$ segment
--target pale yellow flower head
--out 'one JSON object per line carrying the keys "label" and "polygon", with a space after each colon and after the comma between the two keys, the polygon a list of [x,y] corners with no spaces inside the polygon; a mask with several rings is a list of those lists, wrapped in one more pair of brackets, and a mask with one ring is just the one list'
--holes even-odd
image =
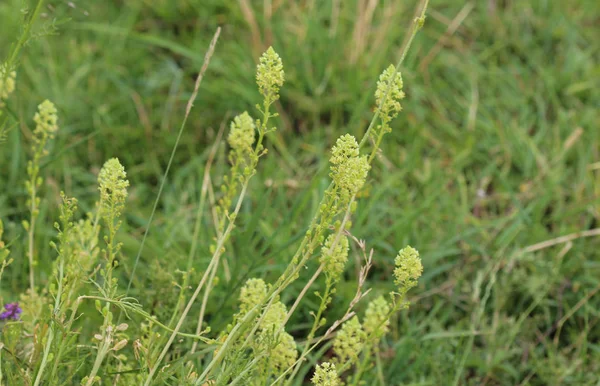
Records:
{"label": "pale yellow flower head", "polygon": [[359,191],[365,183],[370,166],[366,156],[360,156],[359,150],[359,146],[354,136],[349,134],[345,134],[338,139],[332,150],[332,154],[330,158],[331,168],[330,176],[336,185],[343,190],[353,194]]}
{"label": "pale yellow flower head", "polygon": [[326,240],[321,252],[320,263],[324,265],[323,271],[333,279],[337,281],[343,272],[348,259],[349,245],[347,236],[343,235],[344,234],[339,235],[337,243],[332,249],[336,236],[335,234],[330,234]]}
{"label": "pale yellow flower head", "polygon": [[16,83],[16,71],[7,71],[6,65],[0,65],[0,107],[4,107],[4,100],[5,102],[14,91]]}
{"label": "pale yellow flower head", "polygon": [[377,338],[382,336],[388,332],[390,323],[389,319],[390,307],[389,303],[385,300],[384,296],[379,296],[379,297],[370,302],[368,305],[363,322],[365,332],[371,337],[375,337]]}
{"label": "pale yellow flower head", "polygon": [[285,77],[282,60],[272,47],[269,47],[265,53],[261,57],[257,67],[256,80],[260,92],[268,102],[273,102],[279,98],[279,88],[283,85]]}
{"label": "pale yellow flower head", "polygon": [[274,328],[278,328],[282,327],[286,318],[287,314],[287,309],[285,305],[281,302],[274,302],[269,308],[266,312],[264,317],[260,326],[264,330],[271,330]]}
{"label": "pale yellow flower head", "polygon": [[[404,92],[402,91],[403,83],[400,72],[396,72],[394,66],[390,65],[380,76],[375,94],[377,108],[378,108],[381,115],[381,119],[388,122],[397,116],[397,115],[402,109],[400,102],[405,96]],[[394,72],[396,73],[394,77]]]}
{"label": "pale yellow flower head", "polygon": [[255,306],[262,303],[265,299],[267,294],[267,285],[262,279],[252,278],[247,280],[243,287],[242,287],[239,299],[240,303],[240,311],[242,315],[246,313]]}
{"label": "pale yellow flower head", "polygon": [[271,364],[274,366],[278,373],[282,372],[293,366],[298,356],[298,352],[296,347],[296,343],[293,337],[288,332],[282,332],[278,337],[278,342],[274,349],[270,352]]}
{"label": "pale yellow flower head", "polygon": [[344,363],[349,360],[352,361],[356,361],[365,343],[366,335],[361,325],[357,316],[354,316],[343,324],[341,329],[335,338],[333,346],[335,353],[339,359],[339,363]]}
{"label": "pale yellow flower head", "polygon": [[39,139],[42,138],[52,138],[58,129],[57,123],[58,119],[57,110],[54,104],[50,100],[46,100],[38,106],[38,112],[34,116],[34,122],[36,123],[36,127],[34,131],[35,137]]}
{"label": "pale yellow flower head", "polygon": [[333,363],[325,362],[316,366],[315,372],[311,380],[314,386],[342,386],[343,384],[339,377],[337,372],[336,367]]}
{"label": "pale yellow flower head", "polygon": [[252,146],[255,141],[255,124],[251,116],[246,112],[245,112],[235,117],[231,124],[229,134],[227,140],[232,149],[235,151],[248,153],[252,151]]}
{"label": "pale yellow flower head", "polygon": [[126,178],[126,171],[117,158],[112,158],[105,162],[98,176],[98,181],[100,193],[101,211],[105,218],[115,218],[119,217],[124,206],[128,194],[127,189],[130,183]]}
{"label": "pale yellow flower head", "polygon": [[401,293],[406,293],[411,288],[417,285],[417,281],[421,276],[423,271],[423,267],[417,250],[409,246],[408,246],[400,250],[395,260],[395,268],[394,272],[395,280],[395,284],[398,286]]}

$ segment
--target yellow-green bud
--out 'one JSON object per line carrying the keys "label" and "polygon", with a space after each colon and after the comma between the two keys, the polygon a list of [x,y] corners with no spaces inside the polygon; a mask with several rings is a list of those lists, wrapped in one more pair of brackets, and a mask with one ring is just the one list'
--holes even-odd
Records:
{"label": "yellow-green bud", "polygon": [[52,138],[54,134],[58,130],[57,119],[58,121],[57,110],[54,104],[50,100],[46,100],[38,106],[38,112],[34,116],[34,120],[36,124],[36,127],[34,131],[35,137],[38,141],[44,138]]}
{"label": "yellow-green bud", "polygon": [[255,125],[251,116],[246,112],[245,112],[235,117],[230,126],[230,132],[227,139],[229,144],[234,151],[243,152],[251,152],[255,139]]}
{"label": "yellow-green bud", "polygon": [[287,308],[283,303],[279,302],[275,302],[270,306],[265,315],[260,326],[262,330],[269,331],[274,328],[278,328],[282,327],[287,315]]}
{"label": "yellow-green bud", "polygon": [[252,278],[247,280],[243,287],[242,287],[239,299],[240,303],[240,313],[245,314],[251,309],[255,306],[262,303],[265,299],[267,294],[267,286],[265,282],[261,279]]}
{"label": "yellow-green bud", "polygon": [[261,57],[257,67],[256,80],[260,92],[268,102],[273,102],[279,98],[279,90],[284,82],[284,73],[282,60],[272,47],[269,47],[265,53]]}
{"label": "yellow-green bud", "polygon": [[[377,108],[380,114],[380,118],[385,122],[389,122],[391,119],[395,118],[402,109],[400,102],[405,96],[404,92],[402,91],[403,83],[400,72],[396,72],[394,66],[390,65],[380,76],[375,94]],[[396,73],[394,77],[394,72]]]}
{"label": "yellow-green bud", "polygon": [[288,332],[282,332],[278,337],[278,342],[274,349],[270,353],[271,363],[277,371],[277,373],[281,373],[294,365],[298,355],[296,344],[293,337]]}
{"label": "yellow-green bud", "polygon": [[335,234],[330,234],[326,240],[321,252],[320,263],[324,265],[323,271],[334,280],[337,281],[343,272],[348,259],[349,244],[346,235],[339,235],[336,247],[331,248],[336,236]]}
{"label": "yellow-green bud", "polygon": [[395,268],[394,272],[395,280],[395,284],[398,286],[401,293],[406,293],[411,288],[417,285],[418,280],[422,274],[423,268],[419,254],[417,250],[409,246],[408,246],[400,250],[395,260]]}
{"label": "yellow-green bud", "polygon": [[106,218],[115,218],[119,217],[124,206],[128,194],[127,189],[129,182],[126,178],[126,171],[117,158],[112,158],[105,162],[99,174],[98,179],[100,195],[101,209],[102,215]]}
{"label": "yellow-green bud", "polygon": [[371,337],[382,337],[389,329],[389,320],[390,306],[383,296],[379,296],[379,297],[370,302],[368,305],[363,322],[365,332]]}
{"label": "yellow-green bud", "polygon": [[6,101],[10,95],[14,92],[15,88],[16,72],[14,71],[8,71],[6,65],[0,65],[0,107],[4,107],[4,101]]}
{"label": "yellow-green bud", "polygon": [[332,149],[332,154],[329,161],[333,165],[340,165],[346,162],[348,159],[358,157],[359,155],[359,146],[354,136],[349,134],[345,134],[338,138],[335,144]]}
{"label": "yellow-green bud", "polygon": [[332,156],[330,157],[331,169],[330,176],[336,185],[343,190],[347,191],[351,194],[354,194],[360,190],[364,184],[370,167],[366,156],[359,156],[359,146],[355,138],[349,134],[345,134],[336,141],[336,145],[332,149]]}
{"label": "yellow-green bud", "polygon": [[316,367],[315,373],[311,379],[313,385],[318,386],[342,386],[343,384],[338,375],[335,365],[329,362],[324,362]]}
{"label": "yellow-green bud", "polygon": [[344,323],[336,337],[333,345],[335,353],[339,359],[339,363],[345,363],[350,360],[350,361],[354,362],[358,357],[363,348],[364,342],[365,344],[366,335],[356,315],[354,317]]}

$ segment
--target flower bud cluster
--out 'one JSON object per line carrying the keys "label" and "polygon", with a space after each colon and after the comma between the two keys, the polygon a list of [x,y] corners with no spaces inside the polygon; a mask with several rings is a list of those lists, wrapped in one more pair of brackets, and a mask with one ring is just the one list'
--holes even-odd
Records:
{"label": "flower bud cluster", "polygon": [[394,271],[395,283],[398,287],[399,293],[404,294],[409,290],[417,285],[417,281],[421,276],[423,271],[423,267],[417,250],[409,246],[408,246],[400,250],[395,260],[395,267]]}
{"label": "flower bud cluster", "polygon": [[273,48],[269,47],[265,53],[261,57],[257,69],[256,80],[260,92],[268,103],[272,103],[279,98],[279,88],[283,85],[285,77],[282,61],[279,55],[275,52]]}
{"label": "flower bud cluster", "polygon": [[330,234],[326,240],[321,252],[320,263],[324,265],[323,271],[334,281],[338,280],[343,272],[348,259],[349,245],[347,236],[340,234],[337,241],[337,245],[333,246],[337,234]]}
{"label": "flower bud cluster", "polygon": [[402,91],[403,83],[401,73],[397,71],[393,65],[390,65],[380,76],[375,94],[377,108],[380,115],[380,118],[385,125],[394,118],[395,118],[402,109],[400,102],[405,96],[404,92]]}
{"label": "flower bud cluster", "polygon": [[385,300],[384,296],[379,296],[368,304],[363,322],[365,331],[369,337],[380,338],[388,332],[390,323],[389,318],[391,309],[389,303]]}
{"label": "flower bud cluster", "polygon": [[339,377],[337,372],[336,367],[333,363],[328,362],[324,362],[324,363],[317,365],[314,375],[311,379],[312,383],[316,386],[342,386],[343,384]]}
{"label": "flower bud cluster", "polygon": [[354,195],[361,189],[365,182],[370,166],[366,156],[360,156],[359,150],[359,146],[354,136],[349,134],[345,134],[338,139],[335,145],[332,149],[332,154],[330,158],[331,168],[330,176],[336,185],[342,192]]}
{"label": "flower bud cluster", "polygon": [[16,71],[11,71],[7,70],[6,65],[0,65],[0,108],[4,106],[4,103],[15,90],[16,80]]}
{"label": "flower bud cluster", "polygon": [[334,351],[338,358],[339,363],[343,364],[349,361],[351,363],[356,361],[364,346],[366,338],[366,334],[357,316],[355,316],[343,324],[341,329],[334,340]]}
{"label": "flower bud cluster", "polygon": [[123,209],[128,194],[127,189],[129,182],[126,178],[126,171],[117,158],[112,158],[105,162],[99,174],[98,179],[101,206],[100,209],[103,217],[108,218],[115,218],[119,217]]}

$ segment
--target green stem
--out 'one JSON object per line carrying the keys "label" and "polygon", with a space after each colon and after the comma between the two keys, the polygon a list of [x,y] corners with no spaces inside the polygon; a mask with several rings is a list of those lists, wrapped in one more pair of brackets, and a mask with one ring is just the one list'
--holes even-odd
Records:
{"label": "green stem", "polygon": [[[418,20],[414,20],[413,23],[409,38],[402,50],[400,58],[396,65],[393,73],[390,79],[395,79],[397,73],[399,72],[400,68],[404,61],[415,37],[417,33],[422,27]],[[367,141],[372,130],[375,125],[375,123],[379,117],[379,112],[383,105],[386,101],[394,83],[390,82],[385,94],[380,103],[364,135],[359,144],[359,147],[363,147]],[[421,0],[421,12],[418,19],[424,20],[429,0]]]}
{"label": "green stem", "polygon": [[57,317],[60,311],[60,300],[62,296],[63,288],[64,266],[64,253],[61,253],[60,259],[58,286],[52,320],[50,322],[48,337],[45,345],[44,350],[42,361],[35,380],[34,385],[35,386],[39,385],[42,379],[42,377],[47,361],[50,350],[54,337],[54,331],[55,325],[54,318]]}
{"label": "green stem", "polygon": [[[144,385],[149,385],[160,364],[166,355],[178,332],[181,328],[185,319],[193,304],[203,287],[213,266],[217,265],[222,252],[223,246],[226,240],[233,229],[234,225],[234,221],[230,221],[223,235],[219,240],[208,267],[196,289],[186,306],[182,314],[169,339],[160,354],[156,362],[151,368]],[[246,181],[243,187],[234,212],[233,214],[233,218],[237,217],[244,197],[247,189],[248,181]]]}
{"label": "green stem", "polygon": [[34,12],[29,20],[26,24],[24,32],[21,35],[7,63],[7,72],[11,68],[15,61],[21,49],[24,45],[27,40],[28,40],[30,32],[34,22],[37,18],[41,11],[44,0],[39,0],[34,11]]}
{"label": "green stem", "polygon": [[333,283],[331,279],[327,278],[326,282],[326,286],[323,297],[322,296],[320,305],[312,327],[306,339],[306,344],[299,358],[295,365],[292,373],[285,384],[286,385],[291,385],[296,375],[300,369],[303,359],[307,356],[311,346],[310,342],[311,342],[315,335],[317,330],[321,325],[320,323],[322,314],[326,310],[331,290],[333,287]]}
{"label": "green stem", "polygon": [[[35,225],[37,217],[36,212],[37,211],[36,204],[36,187],[37,173],[33,172],[31,176],[30,183],[31,192],[30,197],[30,213],[31,213],[29,226],[28,233],[28,249],[29,271],[30,287],[32,294],[35,292],[34,264],[34,239]],[[34,165],[31,166],[35,167]]]}
{"label": "green stem", "polygon": [[215,33],[204,58],[204,62],[196,81],[193,93],[188,102],[185,115],[181,125],[164,174],[161,182],[157,196],[154,203],[152,211],[137,254],[134,263],[126,291],[126,296],[129,292],[135,275],[135,272],[145,244],[160,198],[178,146],[188,119],[190,111],[197,96],[199,88],[213,53],[217,41],[221,30],[219,26]]}
{"label": "green stem", "polygon": [[360,378],[361,378],[364,371],[365,371],[371,356],[371,352],[372,348],[370,346],[363,355],[363,359],[357,367],[353,380],[352,384],[349,386],[357,386],[359,383]]}

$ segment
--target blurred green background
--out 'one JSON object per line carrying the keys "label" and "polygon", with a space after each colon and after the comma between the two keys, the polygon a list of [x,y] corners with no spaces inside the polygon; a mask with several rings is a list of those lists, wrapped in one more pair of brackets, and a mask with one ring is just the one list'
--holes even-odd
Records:
{"label": "blurred green background", "polygon": [[[410,310],[401,314],[382,350],[385,380],[391,384],[439,385],[600,384],[600,237],[579,237],[553,245],[556,237],[600,228],[600,5],[599,1],[431,0],[428,18],[402,67],[406,99],[373,169],[353,222],[353,233],[375,251],[375,265],[370,281],[375,296],[392,288],[391,268],[398,249],[409,243],[421,251],[425,272]],[[57,103],[61,127],[43,170],[46,180],[38,234],[42,279],[47,281],[54,253],[48,245],[53,236],[60,190],[79,198],[82,211],[91,210],[97,194],[95,179],[102,162],[115,155],[125,164],[131,184],[123,238],[122,283],[125,287],[197,74],[212,35],[220,25],[222,33],[182,139],[133,283],[133,294],[149,311],[166,320],[175,304],[192,237],[194,214],[208,152],[221,126],[260,100],[254,81],[255,62],[262,51],[272,44],[284,61],[286,80],[279,105],[278,132],[267,145],[271,151],[262,159],[226,257],[230,271],[222,273],[209,308],[209,323],[215,332],[224,327],[235,311],[238,287],[249,277],[275,278],[287,264],[328,183],[327,152],[338,136],[347,132],[361,137],[372,116],[376,78],[387,65],[397,62],[417,1],[340,0],[314,1],[241,0],[49,1],[19,62],[17,90],[8,104],[15,126],[0,149],[0,210],[15,259],[4,279],[2,295],[7,301],[27,287],[22,221],[27,216],[24,182],[35,106],[47,98]],[[0,55],[5,56],[18,34],[25,1],[5,0],[0,5]],[[352,261],[327,319],[341,315],[354,293],[356,268]],[[207,213],[193,275],[198,277],[208,261],[207,250],[214,233]],[[313,296],[293,319],[292,330],[300,333],[313,321],[308,313],[316,300]],[[216,189],[226,168],[225,145],[221,144],[211,176]],[[288,305],[300,288],[291,288],[282,298]],[[525,248],[549,240],[538,250]]]}

